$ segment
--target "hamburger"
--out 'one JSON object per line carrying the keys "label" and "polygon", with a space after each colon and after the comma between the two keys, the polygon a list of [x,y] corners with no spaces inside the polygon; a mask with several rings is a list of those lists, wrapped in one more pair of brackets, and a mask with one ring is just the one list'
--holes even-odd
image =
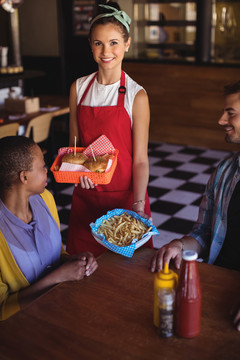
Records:
{"label": "hamburger", "polygon": [[108,160],[112,158],[114,156],[107,154],[106,154],[102,156],[95,156],[95,160],[94,158],[87,158],[89,159],[85,161],[84,166],[92,172],[97,172],[101,173],[105,172],[106,168],[107,168]]}
{"label": "hamburger", "polygon": [[62,158],[62,162],[70,163],[74,164],[83,165],[88,158],[85,154],[77,152],[76,154],[72,153],[65,154]]}

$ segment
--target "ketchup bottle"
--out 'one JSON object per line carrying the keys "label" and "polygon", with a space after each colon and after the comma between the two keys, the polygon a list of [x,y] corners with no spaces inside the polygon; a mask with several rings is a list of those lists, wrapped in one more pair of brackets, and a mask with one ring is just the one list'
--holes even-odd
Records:
{"label": "ketchup bottle", "polygon": [[197,336],[200,332],[201,324],[201,307],[202,299],[199,275],[196,261],[198,254],[194,251],[187,250],[183,252],[183,258],[182,263],[176,296],[176,334],[181,337],[190,338]]}

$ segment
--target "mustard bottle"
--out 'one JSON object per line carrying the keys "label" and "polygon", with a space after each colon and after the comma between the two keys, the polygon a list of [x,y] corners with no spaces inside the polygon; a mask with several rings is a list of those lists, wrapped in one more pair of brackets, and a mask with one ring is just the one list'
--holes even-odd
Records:
{"label": "mustard bottle", "polygon": [[172,335],[173,323],[174,308],[175,300],[175,292],[178,275],[173,271],[168,269],[168,265],[166,262],[164,265],[164,270],[161,271],[155,274],[154,279],[154,298],[153,319],[154,325],[159,328],[159,332],[160,336],[164,337],[168,337]]}

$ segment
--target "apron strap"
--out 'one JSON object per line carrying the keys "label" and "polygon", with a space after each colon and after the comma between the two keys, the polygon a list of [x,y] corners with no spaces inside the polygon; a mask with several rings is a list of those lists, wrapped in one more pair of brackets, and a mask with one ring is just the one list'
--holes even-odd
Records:
{"label": "apron strap", "polygon": [[97,72],[95,75],[89,83],[86,89],[81,98],[79,105],[81,105],[89,90],[89,89],[93,83],[97,75]]}
{"label": "apron strap", "polygon": [[122,71],[121,70],[121,75],[120,86],[118,90],[119,95],[118,96],[118,102],[117,106],[124,107],[124,97],[126,92],[125,81],[125,73]]}

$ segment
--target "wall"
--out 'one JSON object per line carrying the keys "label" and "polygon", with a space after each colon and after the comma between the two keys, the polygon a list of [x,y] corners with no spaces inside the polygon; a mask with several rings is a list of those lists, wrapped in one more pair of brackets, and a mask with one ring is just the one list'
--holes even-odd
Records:
{"label": "wall", "polygon": [[24,81],[24,94],[29,95],[33,93],[37,95],[42,94],[59,94],[63,93],[64,81],[64,77],[61,53],[60,54],[59,31],[58,4],[58,0],[25,0],[19,10],[20,35],[22,60],[24,69],[31,70],[40,70],[46,75],[41,77],[30,79]]}
{"label": "wall", "polygon": [[57,0],[25,0],[19,11],[20,28],[21,36],[21,48],[23,56],[59,56],[58,30],[57,11]]}
{"label": "wall", "polygon": [[223,106],[223,100],[222,91],[225,84],[239,80],[240,76],[239,68],[224,67],[168,64],[154,63],[132,62],[128,61],[123,64],[123,68],[131,77],[145,88],[149,96],[151,112],[150,139],[154,141],[161,141],[165,142],[198,146],[204,146],[215,149],[239,150],[239,146],[226,144],[224,140],[224,130],[216,123],[221,114]]}

